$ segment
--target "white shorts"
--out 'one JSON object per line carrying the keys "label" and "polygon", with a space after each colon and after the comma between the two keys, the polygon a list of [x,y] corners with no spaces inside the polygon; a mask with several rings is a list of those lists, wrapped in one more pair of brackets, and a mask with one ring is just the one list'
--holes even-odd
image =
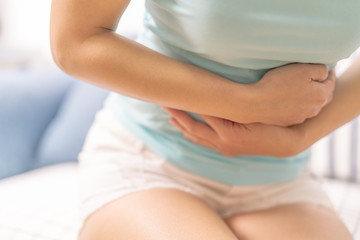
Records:
{"label": "white shorts", "polygon": [[274,184],[250,186],[239,186],[229,185],[187,172],[170,163],[145,146],[142,141],[133,135],[122,126],[108,107],[106,107],[97,113],[95,121],[88,134],[83,150],[79,155],[80,169],[80,210],[83,221],[91,214],[106,204],[125,195],[146,189],[157,188],[173,188],[193,194],[200,198],[216,211],[223,218],[246,212],[269,208],[280,205],[303,202],[311,203],[329,208],[333,207],[319,184],[307,173],[292,181],[278,184]]}

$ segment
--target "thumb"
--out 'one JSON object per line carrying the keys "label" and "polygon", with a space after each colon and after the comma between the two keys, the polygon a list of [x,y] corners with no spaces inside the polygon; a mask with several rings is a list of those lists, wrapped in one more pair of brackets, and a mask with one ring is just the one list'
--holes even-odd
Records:
{"label": "thumb", "polygon": [[233,122],[229,120],[217,117],[210,116],[206,115],[199,114],[200,117],[214,130],[219,133],[220,131],[221,133],[225,126],[226,127],[232,127],[234,122]]}

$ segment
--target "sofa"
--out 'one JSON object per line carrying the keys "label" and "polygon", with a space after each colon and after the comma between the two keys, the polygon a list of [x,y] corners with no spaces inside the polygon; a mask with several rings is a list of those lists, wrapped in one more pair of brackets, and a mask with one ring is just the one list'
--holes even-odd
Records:
{"label": "sofa", "polygon": [[55,68],[47,71],[34,71],[27,68],[0,72],[0,149],[0,178],[6,177],[55,163],[76,161],[77,155],[81,148],[87,131],[91,124],[96,111],[102,107],[102,103],[109,92],[72,78]]}
{"label": "sofa", "polygon": [[92,123],[96,111],[100,109],[109,92],[80,81],[73,79],[54,67],[40,71],[25,67],[11,70],[0,70],[0,180],[0,240],[43,239],[76,239],[76,234],[79,223],[77,216],[77,199],[76,182],[77,156],[81,148],[87,132]]}
{"label": "sofa", "polygon": [[[101,108],[104,100],[108,94],[107,91],[72,78],[55,68],[39,71],[24,68],[13,70],[0,70],[0,207],[0,239],[8,240],[12,239],[17,240],[35,239],[44,240],[75,240],[81,223],[77,211],[77,156],[81,148],[87,132],[97,111]],[[358,168],[358,158],[345,166],[350,172],[345,174],[341,165],[336,165],[338,161],[344,162],[341,156],[343,149],[337,150],[337,141],[343,142],[344,136],[340,137],[336,133],[322,140],[313,147],[314,158],[309,166],[314,175],[322,179],[323,187],[328,193],[338,213],[353,234],[355,239],[360,240],[360,187],[354,167]],[[349,143],[352,147],[350,152],[358,151],[357,143],[353,137],[357,123],[355,119],[346,129],[350,129],[350,136],[353,141]],[[347,157],[354,158],[351,154]],[[341,171],[337,172],[337,166]]]}

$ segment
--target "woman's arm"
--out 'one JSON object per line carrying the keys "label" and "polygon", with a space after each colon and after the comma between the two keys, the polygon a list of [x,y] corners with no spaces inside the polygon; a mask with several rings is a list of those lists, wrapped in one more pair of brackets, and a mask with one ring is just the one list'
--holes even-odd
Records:
{"label": "woman's arm", "polygon": [[200,145],[210,148],[219,152],[225,156],[252,155],[258,155],[280,157],[285,157],[292,156],[298,153],[298,148],[297,143],[300,138],[299,132],[290,127],[283,127],[263,124],[259,123],[243,124],[220,118],[203,115],[200,115],[205,123],[193,119],[186,113],[179,110],[168,108],[163,108],[172,116],[169,122],[176,127],[183,133],[185,138]]}
{"label": "woman's arm", "polygon": [[341,75],[337,81],[336,89],[334,96],[333,101],[322,110],[319,115],[311,119],[309,119],[302,124],[297,126],[303,135],[304,143],[304,149],[310,146],[317,141],[331,132],[360,115],[360,56],[353,61],[353,62],[349,68]]}
{"label": "woman's arm", "polygon": [[360,114],[360,56],[343,75],[341,75],[338,81],[333,100],[315,117],[307,120],[301,124],[288,127],[282,127],[263,124],[242,124],[215,117],[202,116],[206,124],[195,120],[185,113],[179,110],[164,108],[172,117],[170,122],[182,132],[186,138],[198,144],[214,149],[227,156],[246,155],[265,155],[279,157],[285,157],[294,155],[303,151],[320,139],[341,126],[355,118]]}
{"label": "woman's arm", "polygon": [[331,81],[324,81],[328,76],[326,68],[321,65],[301,64],[295,67],[289,66],[276,74],[268,74],[257,84],[244,85],[235,83],[197,67],[169,58],[121,36],[114,32],[121,16],[130,0],[53,0],[51,15],[51,44],[53,56],[57,64],[66,72],[78,78],[112,91],[125,95],[165,106],[229,119],[234,121],[246,123],[251,122],[263,122],[284,125],[298,123],[309,117],[316,115],[320,110],[331,98],[333,87]]}

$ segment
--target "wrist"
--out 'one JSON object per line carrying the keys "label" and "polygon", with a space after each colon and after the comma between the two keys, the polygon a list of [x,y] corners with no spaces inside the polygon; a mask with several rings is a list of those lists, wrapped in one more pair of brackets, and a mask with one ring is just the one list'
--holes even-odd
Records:
{"label": "wrist", "polygon": [[254,88],[251,84],[243,84],[232,82],[228,86],[228,90],[225,96],[226,102],[227,102],[226,107],[227,105],[225,116],[226,114],[226,118],[235,122],[244,123],[244,124],[258,122],[258,118],[256,112],[258,99],[255,93]]}
{"label": "wrist", "polygon": [[246,105],[245,107],[248,114],[248,119],[249,119],[247,123],[261,123],[273,125],[277,125],[284,126],[278,123],[274,120],[275,116],[274,109],[268,103],[272,101],[273,96],[268,96],[260,84],[260,80],[259,82],[252,83],[250,84],[246,84],[242,87],[246,89],[246,95],[242,96],[246,99]]}

